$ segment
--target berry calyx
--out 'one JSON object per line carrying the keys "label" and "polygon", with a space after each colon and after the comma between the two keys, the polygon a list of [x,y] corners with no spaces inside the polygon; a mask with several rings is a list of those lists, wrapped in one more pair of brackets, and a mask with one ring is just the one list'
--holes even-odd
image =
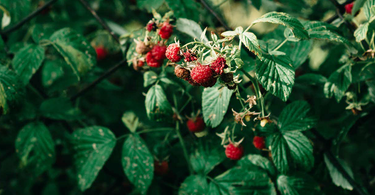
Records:
{"label": "berry calyx", "polygon": [[95,47],[95,49],[97,56],[97,60],[101,60],[105,58],[106,58],[106,57],[108,53],[106,49],[102,46],[97,46],[99,47]]}
{"label": "berry calyx", "polygon": [[165,54],[167,47],[164,45],[156,45],[150,50],[152,51],[150,51],[152,55],[155,60],[164,60],[166,58]]}
{"label": "berry calyx", "polygon": [[[197,83],[202,85],[203,84],[211,83],[213,82],[212,80],[214,76],[214,72],[213,71],[210,67],[209,65],[203,65],[199,64],[193,68],[191,72],[191,78]],[[216,83],[216,80],[215,81]]]}
{"label": "berry calyx", "polygon": [[226,65],[226,61],[225,58],[221,57],[219,57],[211,63],[211,67],[216,73],[216,74],[220,75],[224,72],[223,70],[229,66]]}
{"label": "berry calyx", "polygon": [[154,21],[150,21],[146,26],[146,30],[150,32],[153,31],[157,30],[156,29],[156,23]]}
{"label": "berry calyx", "polygon": [[181,60],[182,56],[180,54],[180,49],[179,44],[175,43],[174,44],[170,44],[167,48],[166,50],[166,54],[165,54],[168,59],[172,62],[177,62]]}
{"label": "berry calyx", "polygon": [[186,80],[190,78],[190,71],[180,66],[176,66],[174,70],[176,76],[179,78]]}
{"label": "berry calyx", "polygon": [[253,143],[254,147],[260,150],[264,149],[265,147],[265,141],[264,137],[255,136],[253,139]]}
{"label": "berry calyx", "polygon": [[151,67],[158,68],[162,66],[163,62],[163,60],[156,60],[153,56],[151,52],[151,51],[147,53],[146,56],[146,61],[147,65]]}
{"label": "berry calyx", "polygon": [[243,146],[239,145],[236,146],[235,144],[231,143],[230,144],[226,146],[226,148],[225,153],[228,158],[232,160],[238,160],[242,158],[243,154]]}
{"label": "berry calyx", "polygon": [[168,173],[169,167],[169,165],[167,161],[159,161],[155,160],[154,163],[154,171],[156,175],[162,176]]}
{"label": "berry calyx", "polygon": [[346,13],[351,14],[352,14],[352,10],[354,5],[354,2],[350,3],[345,5],[345,9]]}
{"label": "berry calyx", "polygon": [[187,124],[188,130],[192,132],[200,132],[204,130],[206,126],[203,119],[200,117],[195,117],[194,119],[192,118],[189,119],[186,124]]}
{"label": "berry calyx", "polygon": [[172,35],[173,31],[173,26],[167,21],[165,22],[164,22],[159,30],[158,34],[159,34],[162,39],[167,39]]}

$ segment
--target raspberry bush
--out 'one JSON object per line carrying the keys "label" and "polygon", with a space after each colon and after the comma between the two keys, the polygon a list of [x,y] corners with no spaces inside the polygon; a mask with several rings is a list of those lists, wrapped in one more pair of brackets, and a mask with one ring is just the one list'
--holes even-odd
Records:
{"label": "raspberry bush", "polygon": [[1,20],[0,63],[0,194],[156,194],[204,195],[261,194],[268,195],[351,194],[369,195],[375,193],[374,165],[375,134],[373,130],[375,117],[375,33],[375,0],[223,0],[116,0],[112,1],[88,0],[71,1],[59,0],[0,0]]}

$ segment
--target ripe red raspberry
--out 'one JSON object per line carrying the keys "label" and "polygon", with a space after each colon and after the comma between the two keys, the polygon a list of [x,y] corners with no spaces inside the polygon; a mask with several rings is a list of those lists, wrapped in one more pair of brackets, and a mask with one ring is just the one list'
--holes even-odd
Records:
{"label": "ripe red raspberry", "polygon": [[154,59],[159,60],[164,60],[166,58],[165,54],[167,47],[163,45],[156,45],[151,49],[151,53]]}
{"label": "ripe red raspberry", "polygon": [[193,68],[191,72],[191,78],[196,82],[199,84],[207,83],[208,82],[212,82],[212,81],[214,74],[213,70],[211,69],[209,65],[202,65],[198,63],[198,65]]}
{"label": "ripe red raspberry", "polygon": [[133,62],[132,60],[134,70],[138,71],[141,70],[144,65],[144,61],[136,58],[133,58]]}
{"label": "ripe red raspberry", "polygon": [[168,22],[164,22],[158,33],[162,39],[167,39],[172,35],[173,31],[173,26]]}
{"label": "ripe red raspberry", "polygon": [[185,52],[184,55],[185,59],[183,60],[186,62],[196,61],[197,59],[196,55],[190,51],[189,50]]}
{"label": "ripe red raspberry", "polygon": [[167,161],[160,161],[162,162],[155,160],[154,163],[154,171],[156,175],[162,176],[168,173],[169,167],[169,165]]}
{"label": "ripe red raspberry", "polygon": [[165,54],[168,59],[172,62],[177,62],[181,60],[182,56],[180,54],[180,48],[178,44],[176,43],[172,44],[171,44],[167,47],[166,54]]}
{"label": "ripe red raspberry", "polygon": [[201,117],[197,117],[194,119],[190,118],[187,122],[188,123],[186,123],[189,130],[189,131],[194,132],[200,132],[204,130],[206,126],[203,119]]}
{"label": "ripe red raspberry", "polygon": [[146,30],[150,32],[153,31],[157,30],[156,29],[156,23],[152,21],[150,22],[146,25]]}
{"label": "ripe red raspberry", "polygon": [[243,147],[240,145],[236,146],[232,143],[230,143],[226,148],[225,153],[228,158],[232,160],[237,160],[241,159],[241,158],[243,155]]}
{"label": "ripe red raspberry", "polygon": [[99,47],[95,47],[95,49],[97,56],[97,60],[101,60],[105,58],[106,58],[107,54],[108,54],[106,49],[102,46],[97,46]]}
{"label": "ripe red raspberry", "polygon": [[256,148],[260,150],[264,149],[265,147],[265,141],[264,137],[255,136],[253,139],[253,144],[255,147]]}
{"label": "ripe red raspberry", "polygon": [[147,53],[146,56],[146,62],[148,66],[156,68],[161,67],[163,63],[163,60],[156,60],[151,53],[151,51]]}
{"label": "ripe red raspberry", "polygon": [[175,74],[177,77],[185,80],[189,78],[190,78],[190,71],[180,66],[176,66],[174,70]]}
{"label": "ripe red raspberry", "polygon": [[354,5],[354,2],[347,4],[345,6],[346,13],[351,14],[352,14],[352,10]]}
{"label": "ripe red raspberry", "polygon": [[226,62],[225,58],[221,57],[219,57],[211,63],[211,67],[216,73],[216,74],[220,75],[222,74],[224,69],[228,67],[226,64]]}

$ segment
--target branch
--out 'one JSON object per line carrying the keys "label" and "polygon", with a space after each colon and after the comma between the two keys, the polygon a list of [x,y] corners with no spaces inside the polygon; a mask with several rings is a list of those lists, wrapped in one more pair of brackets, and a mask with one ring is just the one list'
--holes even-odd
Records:
{"label": "branch", "polygon": [[200,0],[204,7],[216,18],[225,29],[225,30],[229,31],[227,30],[232,30],[224,21],[205,1],[206,0]]}
{"label": "branch", "polygon": [[103,19],[101,19],[98,15],[90,6],[85,0],[79,0],[81,3],[86,9],[90,11],[90,12],[101,25],[104,29],[108,31],[112,37],[113,38],[119,43],[120,43],[119,37],[113,32]]}
{"label": "branch", "polygon": [[16,24],[9,28],[8,28],[0,33],[2,35],[7,34],[16,30],[22,26],[24,24],[33,18],[41,12],[46,9],[51,5],[56,2],[58,1],[56,0],[52,0],[46,3],[42,6],[27,16]]}

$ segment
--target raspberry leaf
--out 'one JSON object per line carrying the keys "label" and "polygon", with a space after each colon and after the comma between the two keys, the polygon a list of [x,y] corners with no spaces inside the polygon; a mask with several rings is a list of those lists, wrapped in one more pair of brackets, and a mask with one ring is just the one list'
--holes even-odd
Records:
{"label": "raspberry leaf", "polygon": [[160,85],[155,85],[151,87],[147,93],[145,103],[146,110],[148,118],[153,120],[160,121],[166,120],[170,119],[170,118],[173,113],[172,108],[165,95],[164,91]]}
{"label": "raspberry leaf", "polygon": [[309,171],[313,167],[314,163],[313,149],[311,144],[305,135],[300,132],[293,131],[295,132],[291,132],[279,133],[275,134],[271,137],[266,139],[271,139],[271,149],[272,157],[274,161],[276,167],[280,173],[285,174],[290,173],[296,170],[305,171]]}
{"label": "raspberry leaf", "polygon": [[[352,13],[352,15],[354,15],[363,7],[366,2],[370,2],[372,0],[356,0],[353,6]],[[368,18],[365,10],[365,15],[369,20],[369,16]]]}
{"label": "raspberry leaf", "polygon": [[127,112],[125,112],[122,117],[122,120],[125,126],[133,133],[135,133],[139,123],[139,118],[133,113],[135,112],[129,111]]}
{"label": "raspberry leaf", "polygon": [[90,187],[98,175],[99,172],[111,154],[114,147],[116,143],[116,139],[114,134],[108,129],[104,127],[96,126],[92,126],[81,129],[75,130],[72,135],[72,139],[71,141],[75,150],[75,154],[74,159],[77,172],[78,185],[81,191],[83,191]]}
{"label": "raspberry leaf", "polygon": [[77,77],[78,79],[96,65],[96,53],[94,49],[90,44],[84,37],[73,30],[69,28],[64,28],[57,31],[50,36],[50,41],[52,41],[53,45],[57,51],[61,54],[66,62],[71,68]]}
{"label": "raspberry leaf", "polygon": [[348,89],[352,81],[351,69],[351,65],[347,65],[340,68],[331,74],[327,82],[324,87],[324,93],[327,98],[331,98],[334,95],[336,99],[338,103],[344,95],[346,90]]}
{"label": "raspberry leaf", "polygon": [[294,131],[302,131],[310,129],[314,126],[316,122],[316,118],[311,116],[309,112],[310,112],[310,106],[307,102],[303,101],[296,101],[292,103],[287,105],[282,111],[279,117],[278,122],[278,126],[281,132]]}
{"label": "raspberry leaf", "polygon": [[139,8],[143,8],[150,12],[154,9],[156,10],[157,9],[163,4],[164,0],[137,0],[137,5]]}
{"label": "raspberry leaf", "polygon": [[205,144],[203,144],[199,145],[190,156],[190,161],[195,172],[204,174],[208,174],[215,166],[222,162],[225,158],[222,147],[219,143],[213,143],[211,140],[213,139],[209,139],[204,142],[200,142]]}
{"label": "raspberry leaf", "polygon": [[44,53],[45,52],[43,47],[33,44],[29,44],[31,45],[26,46],[23,48],[18,52],[16,54],[13,59],[12,64],[14,69],[19,76],[20,79],[25,86],[29,81],[33,74],[38,70],[41,65],[43,61],[45,56]]}
{"label": "raspberry leaf", "polygon": [[[360,0],[358,3],[358,7],[359,6],[358,10],[356,11],[360,11],[359,10],[363,4],[363,7],[364,14],[368,20],[370,20],[375,16],[374,12],[375,14],[375,1],[373,0],[367,0],[364,4],[364,6],[363,3],[364,0]],[[357,2],[357,0],[354,4],[352,12],[352,14],[354,14],[357,12],[354,12],[356,7]]]}
{"label": "raspberry leaf", "polygon": [[265,22],[279,24],[283,25],[291,29],[293,33],[296,38],[304,39],[308,39],[309,38],[309,34],[307,32],[304,28],[304,27],[299,20],[285,13],[279,12],[271,12],[264,15],[253,22],[252,25],[257,24],[255,23]]}
{"label": "raspberry leaf", "polygon": [[137,191],[138,191],[142,194],[146,194],[147,190],[151,183],[154,175],[154,162],[153,158],[142,138],[137,134],[133,134],[128,137],[124,143],[122,150],[122,163],[123,169],[127,177],[131,183],[135,186]]}
{"label": "raspberry leaf", "polygon": [[294,83],[294,76],[295,74],[290,59],[285,56],[273,56],[267,55],[269,56],[264,56],[260,63],[256,67],[256,75],[259,81],[264,88],[269,91],[274,95],[285,101],[287,100],[292,90]]}
{"label": "raspberry leaf", "polygon": [[289,176],[283,175],[278,176],[277,181],[277,187],[281,194],[284,195],[295,195],[320,194],[319,191],[319,187],[317,183],[309,176],[305,174],[297,174]]}
{"label": "raspberry leaf", "polygon": [[201,195],[206,193],[208,189],[208,185],[205,177],[201,175],[192,175],[188,177],[187,177],[181,185],[178,192],[179,195]]}
{"label": "raspberry leaf", "polygon": [[202,95],[202,99],[203,115],[206,125],[213,127],[217,127],[221,122],[223,120],[224,116],[227,111],[232,93],[232,90],[230,90],[226,87],[222,86],[218,84],[214,86],[209,88],[205,88]]}
{"label": "raspberry leaf", "polygon": [[69,99],[65,98],[50,98],[52,99],[45,100],[41,105],[39,110],[42,116],[53,119],[60,120],[75,120],[80,118],[81,113],[79,109],[74,107],[73,106]]}
{"label": "raspberry leaf", "polygon": [[54,163],[55,159],[55,154],[54,143],[51,135],[48,129],[43,123],[39,122],[31,122],[23,127],[19,133],[18,133],[15,145],[17,154],[21,160],[22,166],[29,167],[32,172],[34,177],[38,176],[50,167]]}
{"label": "raspberry leaf", "polygon": [[158,75],[153,71],[148,71],[143,75],[144,79],[144,83],[143,86],[146,87],[147,87],[155,83],[158,79]]}
{"label": "raspberry leaf", "polygon": [[245,167],[250,166],[248,167],[256,166],[261,168],[266,171],[270,175],[268,176],[272,177],[276,176],[277,172],[271,161],[266,158],[259,155],[255,155],[251,154],[250,155],[244,156],[238,163],[241,167]]}
{"label": "raspberry leaf", "polygon": [[173,10],[174,16],[177,18],[184,18],[191,19],[195,21],[199,21],[199,14],[196,13],[200,10],[201,10],[201,5],[197,2],[189,0],[165,0],[166,3],[171,10]]}
{"label": "raspberry leaf", "polygon": [[[352,185],[348,182],[338,169],[334,166],[326,155],[324,155],[324,160],[327,167],[330,175],[334,184],[348,190],[353,190],[353,189]],[[353,176],[353,173],[351,169],[347,164],[346,162],[340,159],[337,159],[338,161],[345,170],[349,175],[351,178],[355,178]]]}
{"label": "raspberry leaf", "polygon": [[369,26],[369,23],[367,22],[363,24],[362,24],[356,29],[354,33],[354,37],[355,37],[357,42],[361,42],[361,41],[366,39]]}
{"label": "raspberry leaf", "polygon": [[[198,23],[195,22],[195,21],[184,18],[178,18],[176,24],[176,29],[188,35],[194,39],[200,39],[203,32],[203,31]],[[208,42],[208,40],[206,36],[203,36],[202,41],[204,42]]]}
{"label": "raspberry leaf", "polygon": [[241,33],[239,36],[240,41],[244,44],[247,49],[256,55],[262,56],[262,51],[260,47],[259,43],[255,34],[250,32],[243,32],[245,33]]}
{"label": "raspberry leaf", "polygon": [[22,93],[21,86],[20,82],[13,71],[9,70],[6,66],[0,65],[0,112],[1,114],[5,114],[8,112],[10,105],[18,99]]}

